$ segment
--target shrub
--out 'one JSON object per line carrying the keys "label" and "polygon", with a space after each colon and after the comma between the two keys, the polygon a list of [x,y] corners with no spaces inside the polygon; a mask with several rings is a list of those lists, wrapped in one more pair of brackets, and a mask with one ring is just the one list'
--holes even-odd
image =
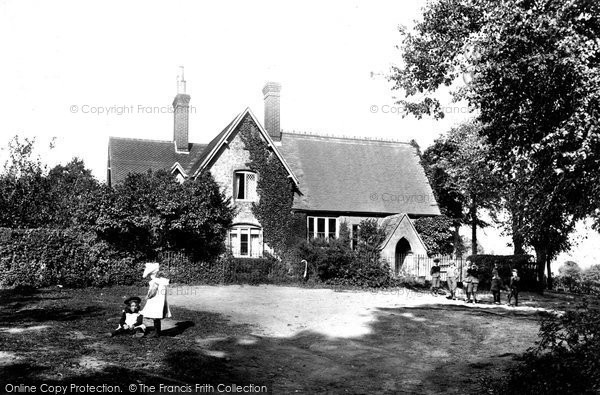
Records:
{"label": "shrub", "polygon": [[[392,277],[389,265],[380,259],[380,246],[385,236],[383,230],[377,226],[376,220],[364,220],[359,226],[359,233],[357,250],[353,251],[350,247],[349,238],[346,231],[341,232],[344,227],[340,227],[340,238],[331,240],[315,239],[301,243],[298,247],[297,256],[302,259],[306,259],[309,264],[309,277],[315,277],[326,284],[370,288],[390,287],[396,284]],[[303,272],[304,268],[297,268]]]}
{"label": "shrub", "polygon": [[454,249],[454,236],[453,229],[454,225],[452,220],[444,215],[440,215],[442,216],[417,218],[414,222],[414,226],[427,248],[427,250],[430,256],[443,255],[449,255],[453,253]]}
{"label": "shrub", "polygon": [[508,379],[502,382],[491,383],[490,388],[494,393],[507,394],[592,394],[600,392],[600,324],[600,310],[589,308],[585,303],[578,310],[567,312],[563,315],[549,313],[542,319],[537,346],[527,351],[524,355],[521,363],[509,371]]}

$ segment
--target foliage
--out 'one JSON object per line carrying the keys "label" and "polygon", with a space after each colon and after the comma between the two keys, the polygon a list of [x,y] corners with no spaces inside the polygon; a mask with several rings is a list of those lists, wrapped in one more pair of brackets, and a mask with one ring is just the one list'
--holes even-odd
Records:
{"label": "foliage", "polygon": [[445,158],[449,158],[453,156],[456,150],[456,146],[449,140],[445,138],[437,138],[434,143],[425,150],[421,158],[421,163],[427,176],[440,209],[441,214],[446,216],[452,219],[455,230],[455,238],[458,239],[458,230],[463,221],[463,217],[464,197],[459,192],[448,171]]}
{"label": "foliage", "polygon": [[492,148],[492,154],[504,177],[503,198],[512,217],[508,229],[518,236],[518,242],[535,248],[539,279],[543,277],[545,268],[558,253],[569,247],[568,236],[574,229],[574,222],[587,215],[600,215],[598,164],[600,160],[600,129],[597,109],[600,103],[600,44],[597,38],[600,34],[600,3],[584,0],[565,1],[557,0],[532,1],[510,0],[499,2],[488,0],[442,0],[428,4],[421,20],[411,32],[403,28],[403,64],[395,69],[391,78],[397,88],[416,101],[404,100],[406,111],[420,117],[425,115],[444,116],[440,103],[433,95],[440,87],[452,85],[463,77],[467,84],[457,83],[453,98],[466,100],[482,125],[482,133]]}
{"label": "foliage", "polygon": [[582,281],[581,288],[583,293],[588,294],[592,294],[600,297],[600,265],[593,265],[584,271],[582,277]]}
{"label": "foliage", "polygon": [[505,394],[530,394],[534,393],[549,394],[591,394],[600,392],[600,324],[600,311],[584,304],[574,311],[568,311],[562,315],[555,313],[548,313],[542,321],[536,347],[528,350],[521,363],[510,371],[508,380],[502,383],[496,383],[494,392]]}
{"label": "foliage", "polygon": [[[104,187],[94,196],[80,219],[82,225],[91,227],[100,237],[118,248],[137,252],[151,259],[161,250],[182,250],[194,255],[195,260],[210,262],[224,251],[224,238],[233,218],[233,210],[209,173],[202,173],[196,180],[187,180],[181,185],[166,171],[149,172],[145,174],[129,174],[124,181],[113,188]],[[88,207],[92,204],[96,209]]]}
{"label": "foliage", "polygon": [[0,226],[17,228],[40,227],[45,226],[52,221],[52,214],[51,205],[47,203],[52,201],[49,184],[45,174],[45,169],[42,165],[39,156],[34,156],[35,146],[35,139],[27,139],[21,140],[17,135],[9,142],[8,149],[9,158],[4,166],[4,170],[0,177],[0,219]]}
{"label": "foliage", "polygon": [[378,225],[377,220],[373,219],[365,219],[360,222],[358,228],[359,229],[358,234],[356,250],[356,254],[359,261],[365,264],[380,265],[380,255],[383,241],[385,240],[386,234],[384,229]]}
{"label": "foliage", "polygon": [[340,227],[340,238],[327,240],[323,239],[314,239],[300,243],[297,255],[308,262],[310,276],[315,277],[328,284],[365,287],[367,288],[388,287],[395,283],[391,276],[391,271],[389,265],[380,259],[381,245],[385,237],[385,231],[378,226],[376,220],[368,219],[362,221],[359,225],[359,232],[356,252],[350,248],[349,233],[343,223]]}
{"label": "foliage", "polygon": [[495,264],[498,264],[498,271],[500,276],[504,281],[506,285],[511,276],[512,269],[517,269],[520,280],[520,289],[537,289],[536,272],[531,267],[532,257],[529,255],[489,255],[483,254],[481,255],[472,255],[466,258],[478,267],[478,274],[481,289],[487,289],[491,283],[492,272]]}
{"label": "foliage", "polygon": [[476,228],[488,225],[480,219],[479,210],[484,209],[494,212],[499,204],[499,195],[497,191],[500,183],[490,156],[491,148],[485,137],[480,134],[481,126],[475,122],[466,122],[450,130],[448,134],[437,139],[432,147],[427,150],[423,162],[436,194],[440,196],[444,205],[443,212],[450,212],[455,220],[455,227],[461,223],[469,224],[472,229],[472,253],[476,253]]}
{"label": "foliage", "polygon": [[306,217],[300,214],[296,214],[291,211],[294,198],[295,186],[289,177],[286,169],[279,159],[265,143],[257,130],[247,118],[241,128],[240,135],[250,155],[250,160],[247,166],[258,174],[257,191],[260,198],[258,203],[254,203],[252,211],[263,227],[263,241],[271,246],[277,255],[281,257],[293,246],[306,236]]}
{"label": "foliage", "polygon": [[567,261],[559,270],[559,276],[557,276],[554,288],[559,290],[563,290],[567,289],[571,292],[600,296],[600,265],[594,265],[582,271],[575,262]]}
{"label": "foliage", "polygon": [[46,229],[17,230],[9,229],[0,229],[0,286],[27,286],[40,287],[59,284],[71,287],[118,285],[132,285],[140,282],[143,265],[136,256],[114,250],[106,243],[96,240],[95,235],[71,229],[62,230]]}
{"label": "foliage", "polygon": [[582,278],[582,270],[576,262],[571,261],[567,261],[558,269],[559,273],[559,277],[557,279],[562,285],[566,287],[571,291],[573,290],[574,286],[581,282]]}
{"label": "foliage", "polygon": [[454,240],[455,236],[452,230],[453,221],[445,215],[433,217],[426,217],[418,218],[413,222],[416,230],[425,244],[426,245],[429,256],[442,255],[449,255],[453,253],[454,249]]}
{"label": "foliage", "polygon": [[[47,226],[62,228],[66,228],[75,224],[75,219],[74,214],[80,210],[80,205],[83,203],[101,187],[98,182],[93,176],[91,170],[87,169],[83,161],[77,158],[73,158],[67,165],[58,165],[51,169],[47,176],[47,183],[51,200],[47,203],[51,206],[52,218]],[[86,209],[92,209],[92,207],[86,207]]]}

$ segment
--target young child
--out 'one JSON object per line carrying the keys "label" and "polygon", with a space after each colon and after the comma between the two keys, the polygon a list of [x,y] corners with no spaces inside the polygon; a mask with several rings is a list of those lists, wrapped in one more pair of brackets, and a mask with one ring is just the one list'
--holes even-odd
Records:
{"label": "young child", "polygon": [[111,337],[122,334],[130,333],[135,337],[144,337],[146,327],[143,323],[143,316],[139,311],[141,300],[138,296],[127,298],[124,302],[127,307],[123,310],[119,325],[117,329],[111,333]]}
{"label": "young child", "polygon": [[447,283],[450,293],[450,295],[446,297],[448,298],[446,299],[456,300],[457,278],[457,272],[456,265],[454,262],[450,262],[449,266],[446,273],[447,277]]}
{"label": "young child", "polygon": [[155,262],[147,263],[142,277],[145,278],[149,275],[151,279],[149,283],[149,288],[146,303],[142,312],[145,317],[153,319],[155,331],[153,337],[161,337],[161,320],[172,316],[168,305],[167,298],[169,279],[162,277],[159,272],[159,263]]}
{"label": "young child", "polygon": [[[470,268],[467,271],[467,303],[478,303],[477,296],[478,286],[479,280],[478,273],[478,269],[475,264],[471,264]],[[472,296],[473,300],[470,300]]]}
{"label": "young child", "polygon": [[491,287],[490,289],[492,293],[493,297],[493,303],[498,305],[501,304],[500,299],[500,293],[502,288],[504,288],[504,285],[502,280],[499,276],[497,270],[493,275],[491,282]]}
{"label": "young child", "polygon": [[518,298],[519,288],[520,276],[519,278],[517,269],[513,269],[512,272],[512,276],[510,279],[509,288],[509,292],[507,304],[508,305],[510,306],[512,297],[514,296],[515,298],[515,307],[519,306],[518,305]]}
{"label": "young child", "polygon": [[440,274],[441,276],[440,270],[441,270],[439,265],[440,259],[436,258],[433,261],[434,263],[432,267],[431,266],[430,275],[432,276],[431,289],[431,293],[436,296],[439,294],[440,282]]}

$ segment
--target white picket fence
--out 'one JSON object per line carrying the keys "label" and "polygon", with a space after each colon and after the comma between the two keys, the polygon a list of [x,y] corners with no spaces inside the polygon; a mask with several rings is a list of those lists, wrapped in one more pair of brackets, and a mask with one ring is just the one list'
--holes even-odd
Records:
{"label": "white picket fence", "polygon": [[448,256],[429,257],[426,255],[415,255],[409,254],[404,257],[403,262],[396,262],[395,274],[397,277],[408,276],[420,277],[431,281],[431,276],[430,272],[431,268],[434,264],[433,260],[436,258],[440,259],[439,263],[441,275],[441,280],[446,281],[446,273],[449,266],[450,262],[455,262],[457,270],[458,280],[462,282],[463,268],[466,263],[464,257]]}

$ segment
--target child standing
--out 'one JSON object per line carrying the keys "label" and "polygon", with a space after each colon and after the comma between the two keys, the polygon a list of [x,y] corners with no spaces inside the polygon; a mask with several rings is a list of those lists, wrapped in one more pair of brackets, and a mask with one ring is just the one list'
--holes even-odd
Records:
{"label": "child standing", "polygon": [[447,275],[447,283],[450,293],[450,294],[447,298],[447,299],[456,300],[455,294],[456,296],[457,282],[457,271],[456,266],[454,262],[450,262],[449,266],[446,273]]}
{"label": "child standing", "polygon": [[111,337],[126,333],[131,333],[135,337],[140,337],[144,336],[146,327],[143,323],[143,316],[139,311],[141,300],[138,296],[127,298],[124,302],[127,307],[122,311],[122,315],[117,329],[111,333]]}
{"label": "child standing", "polygon": [[518,277],[518,273],[517,269],[513,269],[512,272],[512,276],[510,279],[509,288],[510,294],[509,292],[508,298],[507,305],[510,305],[512,297],[514,296],[515,298],[515,307],[519,306],[518,305],[518,300],[519,286],[520,278]]}
{"label": "child standing", "polygon": [[147,263],[142,277],[145,278],[149,275],[151,279],[149,283],[149,288],[146,303],[142,312],[145,317],[153,319],[155,328],[154,337],[160,337],[161,333],[161,319],[172,317],[167,300],[167,288],[169,284],[169,279],[162,277],[159,272],[159,263],[155,262]]}
{"label": "child standing", "polygon": [[[477,297],[478,285],[479,281],[478,272],[478,267],[473,263],[467,271],[467,303],[478,303]],[[473,300],[470,300],[472,296]]]}
{"label": "child standing", "polygon": [[491,290],[493,297],[493,303],[499,305],[500,303],[500,293],[502,288],[504,288],[504,285],[502,280],[499,276],[497,270],[493,275],[491,282]]}
{"label": "child standing", "polygon": [[431,268],[430,273],[431,277],[432,275],[431,293],[436,296],[439,294],[441,269],[439,265],[440,259],[436,258],[433,260],[434,264]]}

